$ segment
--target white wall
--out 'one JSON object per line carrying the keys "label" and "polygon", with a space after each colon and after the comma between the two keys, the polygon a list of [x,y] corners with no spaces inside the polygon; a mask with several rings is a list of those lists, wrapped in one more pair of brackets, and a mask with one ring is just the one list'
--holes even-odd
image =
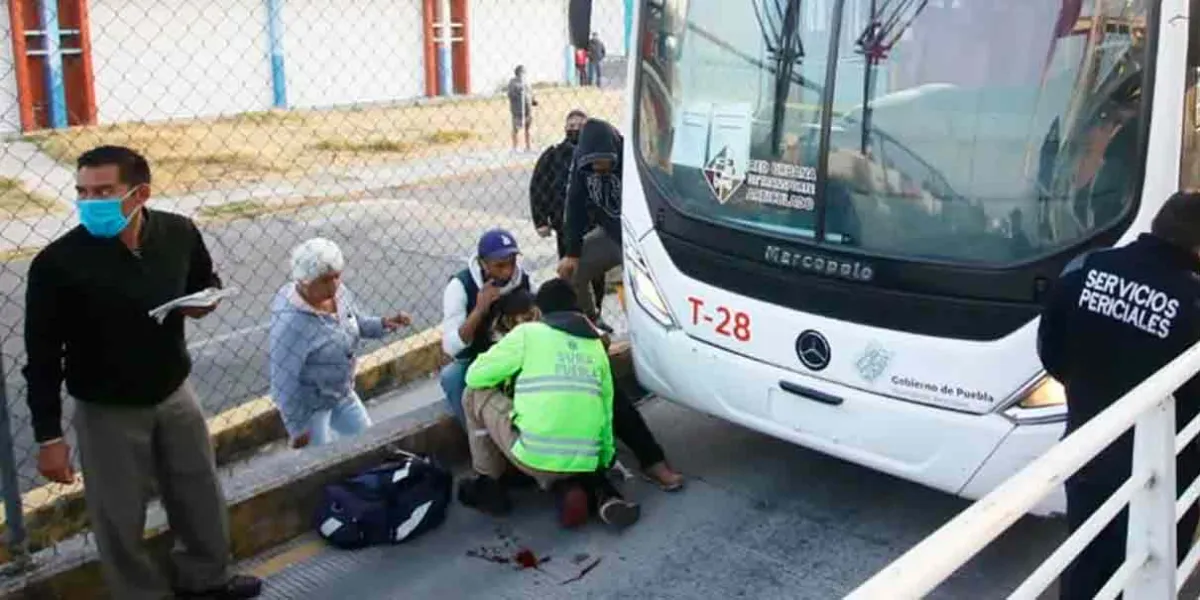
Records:
{"label": "white wall", "polygon": [[91,29],[99,122],[103,123],[230,114],[267,109],[271,104],[270,74],[265,31],[266,15],[265,3],[260,0],[91,0]]}
{"label": "white wall", "polygon": [[424,57],[422,23],[422,8],[420,0],[354,0],[350,2],[335,2],[328,0],[283,0],[283,40],[289,104],[293,107],[320,107],[401,100],[424,95]]}
{"label": "white wall", "polygon": [[529,79],[534,82],[563,82],[566,74],[567,48],[566,0],[470,0],[470,49],[472,94],[494,93],[513,76],[513,70],[518,63],[526,67]]}
{"label": "white wall", "polygon": [[608,56],[625,55],[624,40],[624,0],[597,0],[593,3],[592,30],[598,33],[607,50]]}
{"label": "white wall", "polygon": [[19,131],[20,127],[19,115],[18,90],[16,81],[15,64],[12,52],[10,23],[7,10],[0,10],[0,134]]}

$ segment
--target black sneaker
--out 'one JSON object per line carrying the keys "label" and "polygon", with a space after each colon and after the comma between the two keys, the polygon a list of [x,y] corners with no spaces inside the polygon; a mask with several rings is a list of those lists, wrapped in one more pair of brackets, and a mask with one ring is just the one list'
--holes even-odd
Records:
{"label": "black sneaker", "polygon": [[635,503],[629,502],[619,498],[610,498],[600,507],[599,516],[604,523],[618,529],[624,529],[632,525],[638,521],[640,517],[640,507]]}
{"label": "black sneaker", "polygon": [[612,335],[614,332],[613,328],[606,323],[597,315],[594,321],[595,326],[599,329],[605,334]]}
{"label": "black sneaker", "polygon": [[537,480],[523,472],[513,469],[509,469],[500,479],[500,483],[505,487],[513,489],[527,489],[538,486]]}
{"label": "black sneaker", "polygon": [[257,598],[262,592],[263,583],[261,579],[248,575],[234,575],[222,586],[202,591],[175,591],[175,597],[180,598],[199,598],[215,600],[243,600]]}
{"label": "black sneaker", "polygon": [[461,480],[458,489],[458,500],[463,505],[494,516],[503,516],[512,511],[512,505],[505,488],[501,483],[486,476],[479,475],[473,478]]}

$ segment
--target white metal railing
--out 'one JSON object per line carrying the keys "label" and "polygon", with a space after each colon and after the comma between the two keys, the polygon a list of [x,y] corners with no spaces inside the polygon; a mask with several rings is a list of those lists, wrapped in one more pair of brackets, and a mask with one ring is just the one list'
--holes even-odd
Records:
{"label": "white metal railing", "polygon": [[1010,599],[1036,599],[1125,506],[1129,506],[1127,554],[1123,566],[1114,574],[1096,598],[1113,598],[1123,591],[1128,600],[1173,598],[1200,561],[1200,544],[1195,545],[1176,569],[1176,522],[1200,496],[1200,479],[1191,483],[1177,500],[1175,456],[1200,433],[1200,416],[1176,435],[1174,392],[1200,371],[1200,344],[1196,344],[1109,407],[874,576],[850,594],[849,600],[921,598],[931,591],[1119,437],[1134,427],[1133,461],[1130,478],[1011,594]]}

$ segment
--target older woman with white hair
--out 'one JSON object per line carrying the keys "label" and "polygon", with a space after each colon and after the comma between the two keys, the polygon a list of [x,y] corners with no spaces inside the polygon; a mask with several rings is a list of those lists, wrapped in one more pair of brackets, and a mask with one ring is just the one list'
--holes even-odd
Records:
{"label": "older woman with white hair", "polygon": [[380,338],[412,321],[404,312],[388,318],[364,315],[359,309],[350,290],[341,281],[345,260],[340,247],[326,238],[313,238],[297,246],[291,256],[292,281],[281,287],[272,304],[270,343],[270,390],[294,447],[326,444],[336,437],[353,436],[371,426],[370,416],[353,388],[357,347],[361,338]]}

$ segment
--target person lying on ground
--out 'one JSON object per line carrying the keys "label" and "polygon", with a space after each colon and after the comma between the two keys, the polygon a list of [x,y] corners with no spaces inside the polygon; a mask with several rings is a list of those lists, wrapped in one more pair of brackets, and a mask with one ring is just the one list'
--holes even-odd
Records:
{"label": "person lying on ground", "polygon": [[[501,479],[509,463],[536,481],[540,488],[555,494],[559,523],[569,529],[585,524],[593,505],[604,522],[622,529],[637,521],[641,508],[617,495],[602,474],[614,463],[613,414],[613,385],[606,350],[595,327],[575,309],[576,296],[567,282],[555,279],[542,286],[537,295],[537,310],[542,313],[540,321],[520,323],[474,362],[467,372],[468,391],[464,400],[474,476],[459,483],[459,502],[491,514],[507,514],[513,506]],[[502,388],[511,380],[515,397],[509,398]]]}
{"label": "person lying on ground", "polygon": [[340,282],[346,259],[333,241],[314,237],[293,249],[291,260],[291,280],[278,291],[272,304],[270,332],[270,387],[272,400],[277,405],[294,448],[323,445],[339,437],[353,436],[369,428],[372,423],[364,405],[354,390],[355,354],[361,338],[380,338],[411,323],[411,318],[403,312],[387,319],[361,313],[352,292]]}

